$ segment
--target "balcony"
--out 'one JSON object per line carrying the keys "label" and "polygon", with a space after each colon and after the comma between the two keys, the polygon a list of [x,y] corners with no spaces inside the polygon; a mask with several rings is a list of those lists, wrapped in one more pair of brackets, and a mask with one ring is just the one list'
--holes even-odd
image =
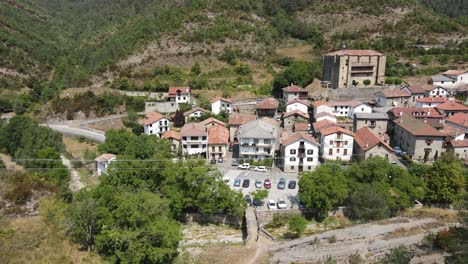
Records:
{"label": "balcony", "polygon": [[207,145],[207,141],[205,140],[206,141],[200,140],[183,140],[182,142],[183,144],[192,145]]}

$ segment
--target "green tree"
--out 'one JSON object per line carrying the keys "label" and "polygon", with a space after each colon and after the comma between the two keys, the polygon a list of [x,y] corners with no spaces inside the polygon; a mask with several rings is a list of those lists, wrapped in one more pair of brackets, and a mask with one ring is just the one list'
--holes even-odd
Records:
{"label": "green tree", "polygon": [[351,194],[350,200],[349,202],[351,206],[351,211],[354,218],[368,221],[371,220],[381,219],[389,216],[390,212],[387,203],[385,194],[381,193],[377,188],[370,184],[364,184],[358,188],[355,192]]}
{"label": "green tree", "polygon": [[199,63],[197,62],[195,62],[193,66],[191,68],[191,72],[192,74],[197,76],[201,74],[201,67]]}
{"label": "green tree", "polygon": [[309,209],[316,211],[320,217],[326,216],[329,210],[343,201],[347,195],[347,191],[346,180],[344,176],[343,171],[337,164],[324,164],[318,168],[313,172],[307,172],[302,175],[299,181],[299,195],[300,199],[305,205]]}
{"label": "green tree", "polygon": [[369,86],[371,84],[371,80],[367,79],[366,78],[363,82],[363,83],[365,86]]}
{"label": "green tree", "polygon": [[98,146],[98,150],[100,153],[123,154],[131,138],[136,137],[124,129],[120,129],[116,130],[112,129],[111,130],[105,132],[106,139],[104,143]]}
{"label": "green tree", "polygon": [[241,64],[235,68],[235,72],[240,75],[247,75],[251,74],[251,70],[249,66],[250,65],[245,64]]}
{"label": "green tree", "polygon": [[430,64],[432,62],[433,58],[431,55],[424,55],[421,59],[421,64],[426,65]]}
{"label": "green tree", "polygon": [[252,196],[254,200],[262,201],[264,199],[268,197],[268,190],[264,189],[261,189],[251,193]]}
{"label": "green tree", "polygon": [[389,77],[387,78],[385,78],[385,84],[389,85],[394,84],[394,79]]}
{"label": "green tree", "polygon": [[89,251],[93,250],[95,245],[95,236],[100,232],[99,217],[98,219],[99,209],[97,200],[93,197],[91,192],[84,190],[77,193],[67,213],[70,223],[69,230],[69,234],[73,241],[80,244]]}
{"label": "green tree", "polygon": [[276,96],[280,96],[282,92],[282,88],[283,88],[291,84],[295,84],[303,87],[307,85],[312,82],[317,74],[319,68],[317,63],[306,62],[302,61],[295,61],[288,67],[282,72],[276,75],[273,81],[273,88],[272,93]]}
{"label": "green tree", "polygon": [[390,252],[386,253],[382,260],[381,259],[380,263],[385,264],[409,264],[413,256],[412,254],[405,246],[401,245],[401,246],[391,249]]}
{"label": "green tree", "polygon": [[179,128],[184,126],[185,122],[185,117],[183,112],[178,110],[177,110],[175,114],[173,119],[174,125],[174,127],[178,127]]}
{"label": "green tree", "polygon": [[305,218],[298,214],[294,215],[293,215],[289,221],[288,232],[289,233],[295,237],[300,237],[303,233],[305,230],[307,226],[307,221]]}

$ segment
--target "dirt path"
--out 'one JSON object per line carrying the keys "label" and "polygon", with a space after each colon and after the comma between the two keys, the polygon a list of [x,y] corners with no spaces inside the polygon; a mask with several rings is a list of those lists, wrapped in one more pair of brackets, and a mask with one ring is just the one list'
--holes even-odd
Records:
{"label": "dirt path", "polygon": [[8,170],[18,171],[23,170],[23,167],[18,165],[14,162],[12,161],[11,157],[5,154],[1,154],[0,152],[0,160],[2,160],[3,161],[5,165]]}
{"label": "dirt path", "polygon": [[85,187],[85,185],[80,179],[78,173],[73,167],[70,160],[65,157],[66,156],[61,155],[62,162],[70,171],[71,176],[70,179],[69,187],[72,192],[76,192]]}

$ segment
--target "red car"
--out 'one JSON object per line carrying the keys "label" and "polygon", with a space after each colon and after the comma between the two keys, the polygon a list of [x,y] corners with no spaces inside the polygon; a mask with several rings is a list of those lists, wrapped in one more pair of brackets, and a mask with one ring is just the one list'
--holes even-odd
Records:
{"label": "red car", "polygon": [[271,187],[271,181],[268,179],[267,178],[264,182],[264,186],[266,189],[270,189]]}

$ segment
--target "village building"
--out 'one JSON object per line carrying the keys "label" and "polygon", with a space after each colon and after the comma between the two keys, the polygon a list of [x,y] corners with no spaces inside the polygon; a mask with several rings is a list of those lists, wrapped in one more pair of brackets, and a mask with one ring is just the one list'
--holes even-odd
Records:
{"label": "village building", "polygon": [[215,113],[213,114],[218,114],[222,111],[226,111],[228,113],[232,113],[233,109],[232,101],[229,99],[224,98],[220,97],[215,97],[215,98],[211,100],[211,112]]}
{"label": "village building", "polygon": [[448,102],[456,102],[460,103],[460,100],[454,99],[455,98],[443,97],[426,97],[415,100],[417,101],[416,106],[418,108],[435,107],[443,103]]}
{"label": "village building", "polygon": [[96,158],[95,159],[96,163],[97,175],[99,176],[103,173],[107,173],[107,169],[110,163],[116,160],[116,155],[107,153],[101,155]]}
{"label": "village building", "polygon": [[354,113],[356,112],[367,113],[371,113],[373,108],[369,105],[358,101],[331,101],[333,102],[328,102],[328,106],[330,106],[333,110],[332,114],[338,117],[352,118]]}
{"label": "village building", "polygon": [[434,107],[436,108],[439,113],[447,117],[451,116],[458,113],[468,113],[468,107],[462,104],[456,102],[450,101],[446,102],[445,102]]}
{"label": "village building", "polygon": [[255,120],[240,126],[237,132],[237,137],[239,141],[239,154],[240,158],[252,159],[257,160],[262,160],[268,158],[274,158],[275,149],[277,141],[278,133],[277,126],[270,122],[266,120]]}
{"label": "village building", "polygon": [[210,112],[210,111],[200,107],[197,107],[193,109],[185,112],[184,113],[185,122],[188,122],[192,120],[197,120],[201,118],[204,114],[209,114]]}
{"label": "village building", "polygon": [[286,105],[286,111],[287,113],[290,112],[297,110],[298,110],[304,113],[308,113],[309,109],[309,103],[305,101],[296,98],[292,100],[287,102]]}
{"label": "village building", "polygon": [[318,122],[324,120],[328,120],[334,123],[337,123],[337,119],[336,116],[327,112],[323,112],[315,116],[315,122]]}
{"label": "village building", "polygon": [[317,101],[313,102],[313,114],[314,118],[319,114],[324,113],[328,113],[334,115],[333,113],[334,109],[328,105],[328,102],[319,100],[320,101]]}
{"label": "village building", "polygon": [[423,120],[419,120],[409,115],[402,115],[394,121],[394,130],[392,139],[394,146],[398,146],[405,152],[406,152],[411,159],[425,162],[433,160],[441,155],[445,135],[428,124]]}
{"label": "village building", "polygon": [[448,152],[452,152],[459,158],[464,160],[468,159],[468,140],[451,140],[453,141],[449,141],[447,145],[447,150]]}
{"label": "village building", "polygon": [[329,88],[350,88],[355,86],[364,88],[366,79],[370,81],[369,86],[373,86],[384,83],[385,76],[386,56],[373,50],[341,50],[326,54],[323,58],[323,82],[329,83]]}
{"label": "village building", "polygon": [[374,157],[380,157],[385,158],[391,160],[395,160],[399,159],[395,156],[394,151],[384,140],[382,135],[379,136],[374,134],[368,127],[363,127],[355,132],[354,137],[354,147],[353,149],[354,159],[358,161],[362,161]]}
{"label": "village building", "polygon": [[432,76],[430,82],[432,85],[439,86],[450,89],[457,88],[462,85],[467,84],[468,84],[468,71],[466,70],[450,70],[440,74]]}
{"label": "village building", "polygon": [[225,126],[219,125],[215,125],[215,126],[208,128],[208,154],[207,156],[211,159],[224,159],[226,156],[227,150],[229,143],[229,130]]}
{"label": "village building", "polygon": [[215,118],[211,117],[198,123],[199,124],[204,127],[207,128],[219,125],[225,127],[227,127],[227,125],[226,123],[219,120]]}
{"label": "village building", "polygon": [[183,126],[180,133],[181,137],[182,151],[184,155],[196,155],[205,154],[207,150],[208,139],[207,129],[203,126],[199,124],[195,123],[188,123]]}
{"label": "village building", "polygon": [[408,107],[411,96],[412,96],[410,92],[403,90],[382,90],[384,91],[377,92],[375,95],[375,101],[378,107]]}
{"label": "village building", "polygon": [[389,119],[389,117],[387,113],[357,113],[354,115],[353,122],[353,131],[357,131],[361,129],[362,128],[367,128],[375,134],[378,135],[385,134],[387,131],[387,126]]}
{"label": "village building", "polygon": [[323,159],[328,160],[340,160],[347,161],[351,160],[353,150],[354,138],[353,133],[348,130],[335,125],[330,127],[324,128],[319,132],[320,143],[322,151],[322,155]]}
{"label": "village building", "polygon": [[229,140],[231,143],[238,142],[237,136],[237,132],[240,126],[248,123],[257,119],[256,115],[252,114],[230,114],[229,117],[228,126],[229,124]]}
{"label": "village building", "polygon": [[283,116],[283,126],[285,130],[292,130],[294,124],[299,123],[308,123],[309,119],[309,115],[308,114],[298,110],[293,110],[295,111],[285,113]]}
{"label": "village building", "polygon": [[190,87],[170,87],[168,93],[167,97],[168,101],[179,103],[190,103],[191,100]]}
{"label": "village building", "polygon": [[415,107],[416,105],[416,100],[422,98],[426,96],[426,89],[421,86],[417,85],[412,85],[401,88],[401,90],[406,92],[410,94],[411,95],[408,99],[407,104],[408,107]]}
{"label": "village building", "polygon": [[282,137],[281,142],[280,152],[282,157],[279,166],[286,172],[296,172],[309,171],[315,169],[316,166],[320,165],[319,158],[320,146],[316,140],[310,134],[295,132],[297,133],[289,134],[287,133]]}
{"label": "village building", "polygon": [[425,97],[447,97],[448,95],[448,90],[440,86],[428,86],[430,87],[426,87],[426,90]]}
{"label": "village building", "polygon": [[308,133],[310,130],[310,124],[308,123],[295,123],[294,125],[293,132],[295,132]]}
{"label": "village building", "polygon": [[256,114],[258,118],[265,117],[274,118],[276,115],[279,104],[279,103],[276,99],[272,98],[266,98],[261,101],[256,103]]}
{"label": "village building", "polygon": [[336,123],[326,119],[316,122],[312,123],[313,132],[317,135],[320,131],[321,130],[325,128],[334,126],[338,125]]}
{"label": "village building", "polygon": [[295,99],[307,100],[308,98],[308,91],[300,86],[294,85],[290,84],[292,85],[286,87],[282,89],[283,94],[283,98],[284,102],[288,102]]}
{"label": "village building", "polygon": [[464,113],[457,113],[445,119],[446,124],[449,124],[453,126],[466,132],[468,132],[468,114]]}
{"label": "village building", "polygon": [[175,153],[179,152],[180,146],[181,137],[180,133],[172,130],[165,132],[162,136],[162,138],[168,140],[171,144],[171,151]]}
{"label": "village building", "polygon": [[144,133],[148,135],[157,135],[160,139],[162,135],[165,132],[170,130],[170,124],[168,118],[167,118],[161,114],[156,112],[150,112],[146,114],[146,117],[143,121]]}

